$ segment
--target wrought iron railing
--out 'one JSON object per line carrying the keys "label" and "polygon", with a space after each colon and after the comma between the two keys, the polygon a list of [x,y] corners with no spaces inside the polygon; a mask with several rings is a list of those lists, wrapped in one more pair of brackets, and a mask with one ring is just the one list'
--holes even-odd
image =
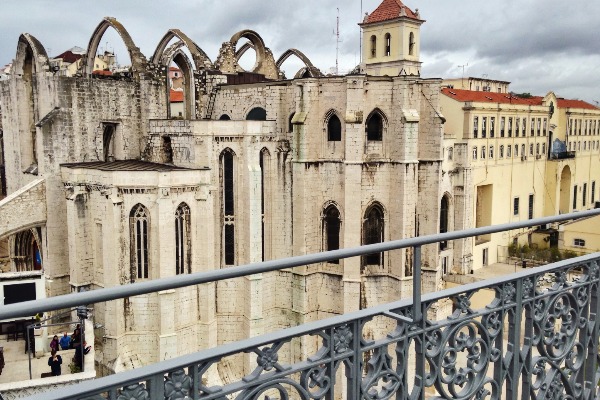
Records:
{"label": "wrought iron railing", "polygon": [[[402,300],[236,342],[31,397],[35,399],[223,399],[227,398],[244,399],[272,398],[314,400],[341,398],[356,399],[421,399],[426,398],[459,399],[539,398],[548,399],[598,399],[598,382],[600,254],[596,253],[499,278],[427,294],[421,297],[417,286],[414,300]],[[96,302],[160,290],[312,263],[414,246],[417,259],[422,245],[600,214],[600,209],[566,215],[384,243],[187,276],[184,283],[180,277],[58,297],[22,305],[6,306],[0,312],[0,319],[19,315],[26,307],[28,313]],[[232,359],[251,364],[253,370],[241,379],[212,386],[208,383],[218,366]],[[315,342],[317,351],[298,362],[283,362],[300,340]],[[370,324],[390,327],[387,334],[378,338],[366,337],[364,328]],[[433,311],[445,308],[450,310],[448,317],[440,320],[432,316]]]}

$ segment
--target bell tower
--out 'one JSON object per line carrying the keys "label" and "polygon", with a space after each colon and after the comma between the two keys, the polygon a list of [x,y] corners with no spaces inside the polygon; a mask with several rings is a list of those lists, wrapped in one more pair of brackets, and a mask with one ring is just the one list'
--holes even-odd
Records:
{"label": "bell tower", "polygon": [[362,59],[363,69],[368,75],[385,76],[404,76],[409,75],[420,76],[421,65],[420,58],[420,26],[425,21],[421,19],[418,10],[413,11],[402,3],[401,0],[385,0],[370,14],[366,14],[361,26],[363,33],[362,46],[363,52]]}

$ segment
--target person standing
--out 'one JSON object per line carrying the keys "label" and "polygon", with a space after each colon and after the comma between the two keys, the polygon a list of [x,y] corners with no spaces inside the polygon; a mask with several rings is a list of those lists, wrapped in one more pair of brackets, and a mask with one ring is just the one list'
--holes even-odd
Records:
{"label": "person standing", "polygon": [[48,364],[51,368],[52,377],[53,376],[60,376],[61,374],[61,368],[62,360],[61,356],[56,354],[56,350],[52,350],[51,355],[48,360]]}
{"label": "person standing", "polygon": [[54,336],[50,343],[50,349],[55,352],[59,350],[59,340],[57,335],[54,335]]}
{"label": "person standing", "polygon": [[63,337],[59,341],[61,349],[64,350],[68,350],[70,347],[71,338],[68,336],[67,332],[65,332]]}

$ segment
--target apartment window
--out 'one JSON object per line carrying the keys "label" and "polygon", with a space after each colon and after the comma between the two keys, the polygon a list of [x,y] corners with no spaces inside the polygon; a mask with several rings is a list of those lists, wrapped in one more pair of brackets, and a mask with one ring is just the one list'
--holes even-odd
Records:
{"label": "apartment window", "polygon": [[583,184],[582,193],[582,206],[584,206],[585,207],[587,203],[587,183],[585,183]]}
{"label": "apartment window", "polygon": [[526,118],[522,118],[522,137],[525,137],[526,135],[526,124],[527,120]]}
{"label": "apartment window", "polygon": [[533,219],[534,211],[534,195],[532,194],[530,194],[528,200],[528,219]]}
{"label": "apartment window", "polygon": [[482,117],[482,128],[481,137],[484,138],[487,136],[487,117]]}
{"label": "apartment window", "polygon": [[493,146],[489,146],[489,157],[490,159],[494,159],[494,148]]}
{"label": "apartment window", "polygon": [[532,156],[533,156],[534,152],[534,145],[532,144],[530,144],[529,149],[529,155]]}
{"label": "apartment window", "polygon": [[176,274],[191,273],[191,240],[190,233],[191,229],[190,212],[189,206],[185,203],[181,203],[178,207],[175,213],[175,250]]}
{"label": "apartment window", "polygon": [[545,143],[542,143],[542,155],[546,153],[546,147]]}
{"label": "apartment window", "polygon": [[341,126],[341,122],[335,113],[332,113],[329,118],[327,122],[327,137],[328,141],[341,141],[341,137],[342,135],[341,130],[342,130]]}
{"label": "apartment window", "polygon": [[592,181],[591,188],[591,202],[593,203],[595,200],[595,194],[596,182],[594,181]]}
{"label": "apartment window", "polygon": [[485,159],[486,157],[486,148],[487,147],[483,146],[481,148],[481,159]]}
{"label": "apartment window", "polygon": [[537,121],[537,136],[540,136],[541,134],[541,118],[538,118]]}
{"label": "apartment window", "polygon": [[506,157],[509,158],[513,155],[511,153],[512,149],[512,146],[510,145],[507,146]]}
{"label": "apartment window", "polygon": [[537,143],[536,146],[536,155],[539,155],[540,153],[540,143]]}
{"label": "apartment window", "polygon": [[235,187],[234,165],[235,157],[233,151],[226,149],[221,154],[220,172],[221,176],[221,193],[222,211],[223,219],[222,223],[223,261],[225,265],[230,266],[234,265],[236,260],[235,253]]}
{"label": "apartment window", "polygon": [[577,207],[577,195],[578,189],[577,185],[575,185],[573,191],[573,209],[574,211]]}
{"label": "apartment window", "polygon": [[490,117],[490,137],[493,138],[495,137],[495,117]]}
{"label": "apartment window", "polygon": [[472,154],[472,156],[473,160],[477,160],[478,153],[478,149],[477,147],[473,147]]}
{"label": "apartment window", "polygon": [[479,119],[476,115],[473,119],[473,137],[476,138],[478,137],[478,133]]}
{"label": "apartment window", "polygon": [[572,135],[573,133],[573,121],[574,120],[570,119],[568,121],[568,127],[569,135]]}
{"label": "apartment window", "polygon": [[578,121],[578,135],[581,136],[582,132],[582,121],[580,118]]}
{"label": "apartment window", "polygon": [[513,214],[514,216],[518,216],[519,214],[519,197],[514,197],[513,202]]}
{"label": "apartment window", "polygon": [[[384,234],[384,217],[383,208],[378,204],[374,204],[365,212],[365,216],[363,222],[363,245],[374,244],[383,242]],[[363,256],[363,265],[376,265],[383,266],[383,253],[376,253]]]}
{"label": "apartment window", "polygon": [[453,160],[453,147],[449,147],[448,150],[448,160]]}
{"label": "apartment window", "polygon": [[[516,138],[519,134],[519,118],[515,118],[515,136]],[[509,130],[508,137],[512,137],[512,118],[513,117],[509,118]]]}
{"label": "apartment window", "polygon": [[149,228],[150,216],[146,207],[139,203],[131,209],[129,218],[130,232],[130,248],[131,270],[131,281],[138,279],[147,279],[149,275]]}
{"label": "apartment window", "polygon": [[530,136],[535,136],[535,118],[531,118],[530,123]]}
{"label": "apartment window", "polygon": [[501,117],[500,124],[500,137],[504,137],[505,135],[505,117]]}
{"label": "apartment window", "polygon": [[576,238],[574,240],[574,246],[577,247],[585,247],[585,241],[584,239]]}
{"label": "apartment window", "polygon": [[547,135],[547,118],[544,118],[543,121],[543,130],[542,135],[545,136]]}
{"label": "apartment window", "polygon": [[503,158],[504,156],[504,147],[502,144],[499,149],[499,158]]}
{"label": "apartment window", "polygon": [[524,157],[526,156],[525,148],[525,144],[522,144],[521,147],[521,156]]}

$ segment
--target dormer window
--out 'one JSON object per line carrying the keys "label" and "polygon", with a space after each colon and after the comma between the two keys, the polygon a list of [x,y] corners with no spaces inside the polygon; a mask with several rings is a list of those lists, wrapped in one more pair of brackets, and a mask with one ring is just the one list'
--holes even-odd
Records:
{"label": "dormer window", "polygon": [[376,57],[376,42],[377,40],[375,35],[372,35],[370,40],[371,42],[371,56],[372,58]]}
{"label": "dormer window", "polygon": [[386,33],[385,38],[385,54],[386,56],[390,56],[391,54],[391,35],[388,33]]}

